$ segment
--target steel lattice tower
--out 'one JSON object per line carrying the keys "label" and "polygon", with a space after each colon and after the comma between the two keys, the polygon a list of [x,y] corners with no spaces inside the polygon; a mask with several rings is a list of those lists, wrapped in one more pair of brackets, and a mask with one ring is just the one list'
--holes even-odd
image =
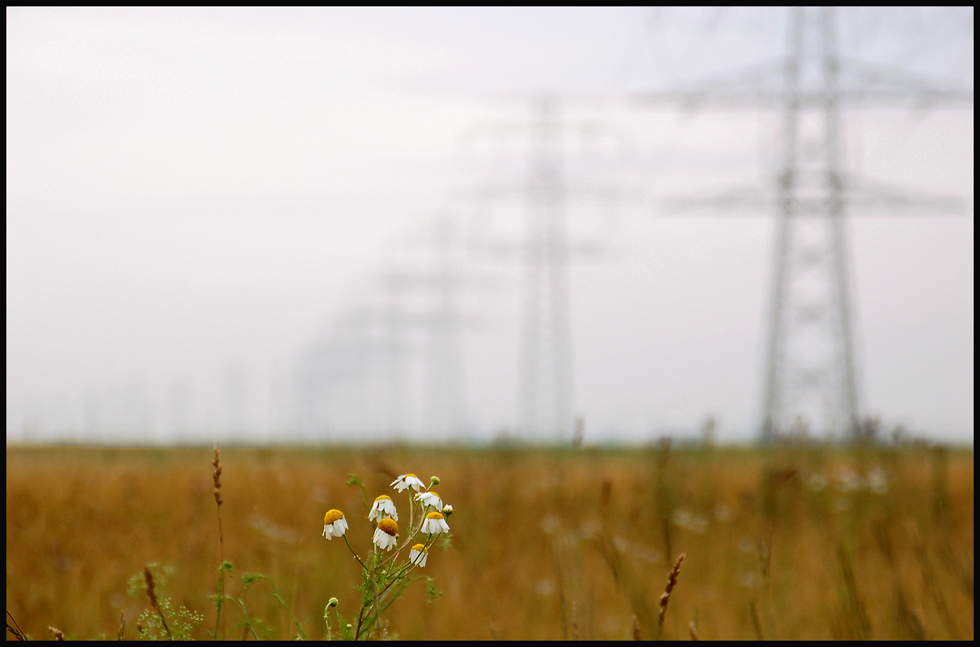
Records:
{"label": "steel lattice tower", "polygon": [[775,107],[780,110],[780,147],[776,177],[770,194],[757,198],[742,191],[709,202],[726,207],[775,202],[777,219],[773,263],[761,439],[765,442],[808,429],[840,438],[852,438],[860,431],[860,408],[855,363],[845,218],[849,208],[875,206],[897,210],[924,206],[946,210],[956,209],[956,200],[916,199],[845,173],[840,110],[844,104],[873,104],[889,106],[904,103],[929,104],[972,101],[972,93],[900,72],[841,58],[838,53],[834,7],[792,7],[789,12],[786,53],[782,60],[710,80],[687,91],[646,95],[643,102],[671,102],[689,106],[708,104],[761,108]]}
{"label": "steel lattice tower", "polygon": [[[519,349],[517,384],[516,431],[522,440],[547,443],[569,438],[573,429],[573,380],[569,294],[569,265],[574,256],[595,256],[598,245],[582,241],[572,242],[569,231],[569,207],[580,198],[591,198],[605,204],[620,199],[620,190],[578,178],[570,180],[569,167],[585,158],[608,161],[622,156],[626,137],[595,120],[567,121],[562,108],[569,99],[585,105],[595,102],[590,98],[544,95],[532,98],[530,119],[492,124],[478,132],[492,140],[519,144],[521,176],[516,183],[501,187],[485,187],[473,193],[481,202],[499,198],[517,198],[524,208],[523,231],[519,245],[492,243],[485,247],[492,254],[512,257],[517,251],[521,263]],[[597,147],[600,141],[612,143],[612,147],[602,153]]]}
{"label": "steel lattice tower", "polygon": [[521,433],[531,439],[558,438],[571,430],[572,416],[571,343],[569,329],[568,281],[568,257],[569,253],[565,191],[562,163],[561,125],[556,118],[556,100],[544,96],[538,101],[536,117],[531,123],[528,133],[530,147],[526,202],[527,211],[523,267],[520,360],[518,387],[518,422]]}
{"label": "steel lattice tower", "polygon": [[848,285],[848,260],[843,222],[844,209],[838,72],[839,68],[833,10],[822,7],[817,13],[798,8],[792,12],[788,38],[777,191],[777,218],[762,440],[766,443],[800,422],[838,435],[854,431],[858,420],[858,397],[855,376]]}

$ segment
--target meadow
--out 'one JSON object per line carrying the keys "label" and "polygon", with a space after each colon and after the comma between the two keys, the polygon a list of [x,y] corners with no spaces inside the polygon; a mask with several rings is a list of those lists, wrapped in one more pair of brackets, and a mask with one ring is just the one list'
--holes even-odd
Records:
{"label": "meadow", "polygon": [[[147,564],[156,564],[156,596],[200,615],[189,637],[208,640],[216,626],[215,605],[222,552],[234,568],[224,581],[226,596],[243,601],[260,638],[327,637],[323,607],[336,596],[342,616],[357,615],[360,568],[343,543],[322,538],[324,512],[335,507],[347,515],[350,545],[367,553],[373,530],[358,488],[344,484],[356,473],[370,498],[384,493],[404,505],[388,484],[405,472],[442,479],[437,490],[454,509],[450,545],[432,547],[425,570],[438,592],[428,592],[424,581],[415,584],[386,612],[385,636],[404,639],[891,639],[974,639],[974,451],[931,446],[839,448],[806,445],[769,448],[674,446],[664,443],[629,448],[424,447],[420,446],[221,448],[222,548],[214,499],[211,448],[6,447],[6,606],[11,618],[32,638],[51,638],[50,625],[71,638],[135,638],[151,602],[138,585]],[[225,606],[227,637],[244,638],[242,607],[236,603]],[[660,600],[679,555],[685,555],[660,626]],[[266,574],[245,590],[244,573]]]}

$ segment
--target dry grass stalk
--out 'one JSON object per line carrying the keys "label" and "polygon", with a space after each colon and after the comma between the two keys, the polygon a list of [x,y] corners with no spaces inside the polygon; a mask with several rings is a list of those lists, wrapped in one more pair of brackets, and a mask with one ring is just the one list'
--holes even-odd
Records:
{"label": "dry grass stalk", "polygon": [[673,568],[669,573],[668,580],[665,590],[660,599],[660,611],[658,617],[658,637],[662,630],[666,611],[672,591],[676,585],[681,565],[687,554],[683,552],[678,558]]}
{"label": "dry grass stalk", "polygon": [[54,637],[56,641],[64,641],[65,639],[64,633],[59,629],[49,625],[48,630]]}
{"label": "dry grass stalk", "polygon": [[634,614],[632,618],[633,639],[636,641],[641,641],[642,639],[640,631],[640,625],[637,616]]}
{"label": "dry grass stalk", "polygon": [[841,620],[840,625],[845,633],[843,636],[835,636],[835,638],[843,638],[863,640],[869,640],[872,636],[872,629],[866,606],[857,586],[857,581],[850,556],[842,541],[838,539],[837,546],[837,554],[843,587],[843,607],[840,614]]}
{"label": "dry grass stalk", "polygon": [[638,631],[640,627],[652,627],[654,622],[654,614],[648,602],[647,592],[636,572],[629,564],[625,557],[608,533],[604,531],[597,539],[595,544],[597,548],[609,567],[617,587],[624,593],[628,599],[635,618],[637,618],[636,625]]}
{"label": "dry grass stalk", "polygon": [[153,577],[151,572],[149,566],[144,566],[144,576],[147,587],[147,592],[152,605],[160,617],[169,639],[172,640],[172,636],[165,618],[159,605],[155,590]]}
{"label": "dry grass stalk", "polygon": [[119,627],[117,635],[117,639],[120,641],[124,640],[125,623],[124,619],[124,615],[122,611],[120,613],[120,618]]}
{"label": "dry grass stalk", "polygon": [[689,623],[689,629],[690,637],[692,641],[698,641],[699,639],[696,626],[692,619]]}
{"label": "dry grass stalk", "polygon": [[[218,519],[219,533],[220,556],[222,565],[219,575],[219,588],[217,604],[217,615],[221,617],[222,625],[222,636],[226,636],[226,616],[222,616],[221,612],[224,598],[224,568],[223,531],[220,510],[223,501],[221,497],[220,490],[221,486],[220,477],[222,470],[220,459],[220,451],[216,440],[214,446],[213,474],[214,490],[213,494],[216,502]],[[215,635],[217,631],[217,617],[216,619]]]}
{"label": "dry grass stalk", "polygon": [[758,611],[757,605],[755,599],[749,599],[749,605],[750,617],[752,621],[752,626],[755,633],[755,639],[759,641],[764,641],[764,635],[761,622]]}
{"label": "dry grass stalk", "polygon": [[6,624],[7,630],[13,634],[17,640],[26,642],[27,638],[23,631],[8,609],[6,613],[8,619]]}

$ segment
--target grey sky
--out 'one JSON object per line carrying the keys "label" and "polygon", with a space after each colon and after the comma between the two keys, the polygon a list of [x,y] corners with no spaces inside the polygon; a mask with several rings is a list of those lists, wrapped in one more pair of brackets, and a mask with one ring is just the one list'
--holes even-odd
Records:
{"label": "grey sky", "polygon": [[[747,438],[755,434],[760,413],[773,217],[667,215],[659,205],[664,197],[758,181],[774,169],[777,115],[771,112],[646,110],[623,107],[627,92],[672,87],[686,80],[781,55],[783,10],[499,9],[7,9],[7,438],[207,441],[229,428],[243,428],[247,439],[276,439],[296,421],[296,367],[311,347],[353,343],[340,324],[358,310],[383,304],[382,276],[430,267],[433,223],[447,212],[464,236],[517,234],[520,224],[517,205],[475,210],[458,197],[463,188],[505,179],[512,168],[489,166],[464,143],[474,127],[527,114],[521,96],[547,91],[601,97],[609,103],[570,108],[572,118],[599,119],[631,134],[633,154],[628,163],[596,170],[596,181],[643,192],[611,214],[588,204],[569,213],[575,236],[602,242],[603,255],[573,264],[571,300],[575,410],[585,417],[587,437],[645,441],[662,433],[694,433],[708,416],[717,417],[721,439]],[[848,169],[914,191],[955,195],[968,201],[964,215],[856,215],[849,223],[862,411],[922,434],[973,442],[973,111],[962,109],[849,111],[845,115]],[[518,265],[498,258],[456,258],[482,282],[460,294],[468,321],[461,353],[466,428],[482,439],[514,424],[517,359]],[[843,54],[973,86],[973,9],[841,10],[840,42]],[[426,439],[425,378],[416,351],[406,368],[404,437]],[[358,414],[348,401],[321,438],[342,438],[337,430]],[[421,349],[423,336],[407,335]]]}

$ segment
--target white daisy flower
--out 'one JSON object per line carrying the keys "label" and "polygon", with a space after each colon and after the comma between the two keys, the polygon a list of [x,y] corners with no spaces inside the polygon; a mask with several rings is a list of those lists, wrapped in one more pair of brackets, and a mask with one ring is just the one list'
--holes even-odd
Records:
{"label": "white daisy flower", "polygon": [[443,503],[439,495],[434,492],[430,491],[417,494],[415,498],[427,506],[431,506],[441,512],[443,509]]}
{"label": "white daisy flower", "polygon": [[373,521],[376,520],[380,521],[384,517],[390,517],[397,521],[398,517],[394,504],[390,497],[386,495],[379,495],[376,499],[369,513],[369,520]]}
{"label": "white daisy flower", "polygon": [[410,562],[419,566],[420,567],[424,567],[426,563],[428,549],[422,544],[417,544],[410,549],[409,560]]}
{"label": "white daisy flower", "polygon": [[410,487],[417,492],[424,488],[423,482],[414,474],[406,474],[398,477],[390,486],[394,487],[399,493]]}
{"label": "white daisy flower", "polygon": [[326,514],[324,518],[324,524],[323,535],[328,541],[335,537],[340,537],[344,535],[348,527],[346,520],[342,512],[335,509],[331,509]]}
{"label": "white daisy flower", "polygon": [[427,534],[436,534],[449,532],[450,529],[442,513],[436,512],[431,512],[427,514],[420,531]]}
{"label": "white daisy flower", "polygon": [[398,531],[398,527],[396,522],[388,517],[380,520],[372,541],[382,549],[389,550],[395,545]]}

